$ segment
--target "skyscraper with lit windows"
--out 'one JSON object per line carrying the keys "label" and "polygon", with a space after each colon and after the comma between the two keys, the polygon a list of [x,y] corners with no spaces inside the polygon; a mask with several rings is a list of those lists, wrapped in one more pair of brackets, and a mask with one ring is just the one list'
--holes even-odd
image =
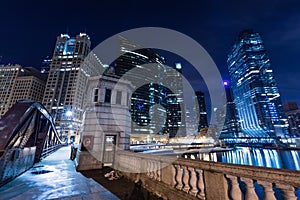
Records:
{"label": "skyscraper with lit windows", "polygon": [[33,67],[23,67],[19,65],[4,65],[0,67],[0,118],[16,103],[21,100],[29,100],[42,101],[46,82],[46,77]]}
{"label": "skyscraper with lit windows", "polygon": [[[116,75],[121,77],[125,75],[131,80],[133,84],[137,83],[141,80],[146,80],[147,84],[135,89],[131,98],[131,108],[130,108],[132,120],[132,134],[168,134],[170,138],[180,135],[184,136],[186,134],[179,131],[181,131],[180,127],[184,126],[180,104],[183,100],[182,80],[179,74],[181,71],[181,64],[177,63],[173,68],[167,68],[165,65],[165,59],[158,54],[152,49],[144,47],[119,35],[120,49],[121,56],[120,54],[116,60],[114,67]],[[179,92],[175,95],[171,90],[163,85],[163,78],[166,78],[168,83]],[[155,73],[156,79],[146,74],[151,74],[152,69],[147,66],[149,64],[154,65],[156,69]],[[141,72],[131,72],[135,68],[143,69]]]}
{"label": "skyscraper with lit windows", "polygon": [[274,78],[269,58],[268,57],[262,40],[260,34],[251,30],[246,30],[240,33],[228,56],[227,63],[231,80],[231,85],[242,131],[246,136],[255,137],[273,137],[288,134],[288,125],[283,110],[279,92]]}
{"label": "skyscraper with lit windows", "polygon": [[82,117],[84,109],[84,94],[86,87],[88,77],[99,75],[102,66],[98,58],[92,53],[90,53],[91,43],[89,36],[85,33],[81,33],[73,38],[66,34],[62,34],[58,36],[56,42],[51,62],[46,85],[43,101],[44,106],[47,108],[54,118],[56,127],[60,134],[63,140],[70,142],[75,141],[76,143],[79,138],[79,132],[82,121]]}
{"label": "skyscraper with lit windows", "polygon": [[199,107],[199,114],[197,113],[199,117],[198,128],[198,133],[201,129],[205,128],[208,128],[208,124],[207,117],[206,107],[204,93],[201,91],[196,91],[195,93],[197,102]]}
{"label": "skyscraper with lit windows", "polygon": [[224,112],[223,114],[225,115],[225,121],[223,126],[221,132],[220,138],[227,137],[238,137],[240,133],[240,127],[237,114],[236,107],[234,101],[230,82],[225,80],[223,83],[225,89],[225,93],[227,101],[225,105],[224,105],[226,109],[226,116]]}
{"label": "skyscraper with lit windows", "polygon": [[283,103],[283,108],[285,112],[286,116],[288,120],[289,126],[289,130],[290,134],[294,135],[295,136],[300,136],[300,110],[296,102],[287,102]]}

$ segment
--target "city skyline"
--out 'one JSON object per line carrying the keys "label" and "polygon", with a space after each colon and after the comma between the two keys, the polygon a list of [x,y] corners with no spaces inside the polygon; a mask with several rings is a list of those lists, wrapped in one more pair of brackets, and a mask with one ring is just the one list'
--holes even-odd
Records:
{"label": "city skyline", "polygon": [[[190,36],[201,44],[209,53],[221,72],[224,79],[228,79],[226,61],[228,52],[235,39],[236,35],[244,29],[250,28],[261,33],[263,39],[274,70],[274,76],[278,83],[278,87],[282,97],[282,102],[295,101],[300,104],[299,88],[296,83],[300,73],[297,67],[298,63],[297,53],[300,39],[298,26],[300,19],[299,9],[300,5],[297,1],[253,1],[245,2],[233,1],[230,5],[225,2],[216,4],[205,2],[188,4],[164,2],[148,4],[144,4],[133,1],[126,2],[96,3],[89,1],[85,2],[85,8],[80,10],[82,3],[78,1],[60,2],[59,4],[54,2],[43,2],[24,3],[20,1],[19,3],[4,2],[1,8],[1,23],[5,28],[2,34],[0,53],[2,57],[1,64],[20,64],[24,66],[33,66],[37,68],[41,68],[43,59],[52,55],[52,50],[56,38],[60,33],[79,34],[79,32],[86,32],[91,36],[92,48],[105,39],[116,33],[137,27],[154,26],[174,29]],[[190,65],[183,62],[183,66]],[[189,75],[197,83],[193,76]],[[6,38],[14,38],[9,40]]]}

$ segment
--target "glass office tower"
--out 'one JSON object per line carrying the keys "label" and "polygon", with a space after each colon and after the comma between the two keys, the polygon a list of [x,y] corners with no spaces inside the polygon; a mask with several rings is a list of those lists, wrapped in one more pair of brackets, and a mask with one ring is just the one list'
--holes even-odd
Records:
{"label": "glass office tower", "polygon": [[238,119],[238,117],[235,104],[234,101],[231,87],[229,81],[223,81],[223,83],[225,90],[226,97],[227,101],[225,105],[226,109],[226,113],[225,120],[221,133],[221,138],[224,137],[238,137],[240,133],[240,127]]}
{"label": "glass office tower", "polygon": [[[182,126],[180,103],[182,100],[182,94],[173,94],[168,88],[163,85],[163,77],[167,78],[166,82],[173,83],[182,83],[179,81],[175,82],[174,79],[176,79],[178,74],[177,74],[166,67],[164,58],[157,54],[153,49],[145,48],[142,46],[119,35],[120,51],[121,55],[119,55],[114,64],[115,74],[120,77],[125,75],[135,86],[135,83],[142,82],[146,80],[147,84],[143,85],[138,88],[136,88],[131,97],[131,108],[130,108],[132,120],[132,134],[169,134],[169,137],[175,137],[178,132],[179,127]],[[156,72],[156,78],[147,75],[152,73],[151,68],[147,67],[147,64],[151,64],[155,66]],[[180,86],[182,89],[182,84],[180,85],[172,86],[177,89],[181,93]],[[143,69],[141,71],[130,71],[135,68]],[[176,71],[180,72],[179,65],[177,65]],[[184,132],[179,134],[184,135]]]}
{"label": "glass office tower", "polygon": [[204,93],[201,91],[196,91],[195,93],[197,101],[199,108],[199,114],[197,113],[199,116],[198,129],[198,133],[201,129],[205,128],[208,128],[208,124],[207,117],[206,107]]}
{"label": "glass office tower", "polygon": [[238,114],[242,131],[246,136],[255,137],[273,137],[288,134],[288,125],[283,110],[279,92],[275,81],[268,56],[267,56],[263,41],[262,40],[260,34],[251,30],[246,30],[241,32],[230,53],[229,52],[227,63],[231,80],[231,85]]}

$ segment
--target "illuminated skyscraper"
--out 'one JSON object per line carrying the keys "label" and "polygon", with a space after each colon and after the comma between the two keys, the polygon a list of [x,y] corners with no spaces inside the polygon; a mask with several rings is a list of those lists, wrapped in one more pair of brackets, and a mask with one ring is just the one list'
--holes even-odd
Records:
{"label": "illuminated skyscraper", "polygon": [[238,114],[241,126],[242,132],[248,136],[253,137],[265,137],[270,136],[272,137],[287,134],[288,125],[283,110],[279,92],[274,78],[269,59],[268,57],[262,40],[260,34],[251,30],[246,30],[241,32],[230,53],[229,52],[227,63],[231,80],[231,85]]}
{"label": "illuminated skyscraper", "polygon": [[[121,77],[125,75],[135,86],[140,82],[146,80],[147,84],[143,85],[138,88],[136,88],[131,97],[131,108],[130,108],[132,120],[132,134],[151,134],[162,133],[164,130],[164,120],[165,111],[162,109],[154,109],[153,105],[161,103],[161,94],[163,93],[162,88],[151,76],[149,77],[145,74],[151,74],[151,69],[147,68],[146,64],[153,64],[157,66],[157,75],[163,72],[164,66],[163,67],[164,61],[158,54],[156,54],[153,50],[145,48],[121,36],[119,36],[119,43],[120,53],[122,53],[115,62],[115,72],[117,76]],[[137,67],[143,70],[142,71],[136,72],[132,72],[131,70]]]}
{"label": "illuminated skyscraper", "polygon": [[[175,63],[175,66],[166,68],[166,81],[172,86],[170,87],[174,89],[174,93],[173,91],[166,91],[166,98],[167,102],[163,102],[166,103],[167,112],[167,116],[166,127],[170,138],[177,137],[182,137],[186,136],[186,132],[187,132],[185,127],[186,123],[185,119],[187,112],[186,114],[185,108],[183,104],[184,96],[183,91],[183,87],[182,72],[183,68],[181,64],[182,63]],[[179,106],[182,105],[181,107]]]}
{"label": "illuminated skyscraper", "polygon": [[50,67],[52,60],[48,55],[42,62],[41,70],[41,74],[42,73],[46,75],[48,75],[50,68]]}
{"label": "illuminated skyscraper", "polygon": [[207,114],[206,109],[204,93],[200,91],[197,91],[195,92],[197,101],[199,108],[199,116],[198,129],[198,133],[201,129],[205,128],[208,128]]}
{"label": "illuminated skyscraper", "polygon": [[19,65],[6,65],[4,66],[0,66],[0,118],[5,114],[7,110],[13,106],[17,101],[24,100],[31,100],[42,101],[46,82],[46,77],[39,72],[39,71],[32,67],[23,67]]}
{"label": "illuminated skyscraper", "polygon": [[[60,133],[63,140],[74,141],[79,139],[79,131],[82,121],[82,117],[84,106],[84,94],[86,87],[88,77],[98,75],[101,71],[101,66],[100,62],[97,62],[97,57],[92,53],[89,54],[91,44],[89,36],[85,33],[81,33],[74,38],[70,38],[70,36],[65,34],[58,36],[55,46],[50,67],[45,91],[43,101],[44,106],[47,108],[54,118],[56,127]],[[84,63],[84,59],[86,59]]]}
{"label": "illuminated skyscraper", "polygon": [[226,109],[226,116],[224,112],[225,117],[225,121],[223,127],[221,131],[221,138],[224,137],[235,137],[239,136],[240,132],[240,127],[239,123],[236,109],[234,101],[231,87],[229,81],[224,81],[223,84],[225,89],[225,93],[227,101],[225,105]]}
{"label": "illuminated skyscraper", "polygon": [[[177,116],[181,114],[179,103],[182,99],[180,95],[174,94],[167,88],[163,86],[162,82],[163,76],[171,80],[167,83],[177,83],[176,74],[175,72],[181,70],[180,66],[177,63],[173,70],[166,68],[164,59],[153,50],[148,48],[145,48],[121,36],[119,37],[120,43],[120,50],[123,54],[119,56],[114,65],[116,75],[121,77],[126,74],[127,78],[135,85],[135,82],[144,81],[146,80],[147,84],[135,89],[132,95],[131,100],[132,132],[134,134],[169,134],[170,138],[175,136],[181,123],[181,118]],[[153,73],[151,68],[147,67],[147,64],[151,64],[155,66],[155,78],[146,75]],[[131,72],[132,68],[138,68],[143,70],[140,72]],[[159,105],[158,107],[154,105]]]}
{"label": "illuminated skyscraper", "polygon": [[290,134],[297,136],[300,136],[300,110],[296,102],[285,102],[287,103],[283,103],[283,107],[287,118],[289,123],[289,128]]}

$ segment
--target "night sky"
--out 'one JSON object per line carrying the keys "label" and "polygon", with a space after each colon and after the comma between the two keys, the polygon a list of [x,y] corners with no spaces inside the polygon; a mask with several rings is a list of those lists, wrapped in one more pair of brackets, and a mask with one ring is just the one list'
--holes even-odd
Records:
{"label": "night sky", "polygon": [[11,1],[1,1],[0,6],[0,21],[1,27],[0,48],[1,64],[20,64],[24,66],[32,66],[39,68],[43,59],[47,56],[51,56],[57,36],[67,32],[71,37],[82,32],[86,32],[90,35],[93,47],[107,38],[122,31],[134,28],[151,26],[169,28],[184,33],[199,42],[208,52],[220,70],[224,79],[228,79],[226,63],[227,55],[240,31],[250,28],[261,33],[279,88],[283,102],[290,101],[297,101],[300,107],[300,88],[298,83],[300,76],[300,1],[283,0],[219,1],[205,1],[201,0],[193,1],[143,1],[138,0],[124,1],[92,1],[88,0],[82,1],[15,1]]}

